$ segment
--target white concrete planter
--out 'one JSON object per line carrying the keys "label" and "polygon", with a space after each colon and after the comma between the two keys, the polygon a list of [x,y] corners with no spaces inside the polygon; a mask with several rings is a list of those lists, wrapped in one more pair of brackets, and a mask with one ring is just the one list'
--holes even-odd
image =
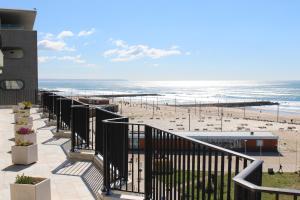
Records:
{"label": "white concrete planter", "polygon": [[12,106],[13,113],[15,113],[19,111],[19,106]]}
{"label": "white concrete planter", "polygon": [[18,103],[19,110],[20,109],[24,109],[24,107],[25,107],[23,103]]}
{"label": "white concrete planter", "polygon": [[29,117],[30,115],[30,110],[22,110],[22,112],[18,112],[14,114],[15,121],[17,121],[18,117],[19,118]]}
{"label": "white concrete planter", "polygon": [[29,142],[35,144],[37,143],[37,137],[36,132],[29,134],[19,134],[15,132],[15,141],[17,141],[17,140]]}
{"label": "white concrete planter", "polygon": [[15,124],[14,128],[15,130],[16,133],[20,128],[25,128],[32,129],[33,128],[33,124],[31,123],[30,123],[26,125],[21,125]]}
{"label": "white concrete planter", "polygon": [[31,124],[33,124],[33,118],[31,117],[17,117],[15,120],[16,123],[23,122]]}
{"label": "white concrete planter", "polygon": [[42,181],[36,184],[37,185],[23,184],[10,184],[11,200],[51,200],[51,192],[50,179],[40,178],[35,178]]}
{"label": "white concrete planter", "polygon": [[15,164],[19,164],[26,165],[37,162],[38,158],[38,151],[37,144],[32,144],[34,145],[24,146],[12,146],[12,163]]}

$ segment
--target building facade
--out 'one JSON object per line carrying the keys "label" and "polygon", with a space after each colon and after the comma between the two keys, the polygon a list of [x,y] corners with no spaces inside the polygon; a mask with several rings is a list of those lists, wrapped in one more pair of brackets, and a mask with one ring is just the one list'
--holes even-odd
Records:
{"label": "building facade", "polygon": [[38,74],[37,51],[37,32],[33,30],[36,14],[36,10],[22,10],[0,9],[0,86],[0,105],[13,105],[23,101],[30,101],[36,104],[36,100],[38,89]]}
{"label": "building facade", "polygon": [[[278,151],[278,136],[277,136],[270,132],[176,132],[178,135],[190,138],[212,144],[217,146],[236,151],[241,152],[276,152]],[[133,150],[144,149],[144,134],[136,135],[138,134],[129,134],[129,145]],[[174,141],[167,139],[163,139],[166,145],[165,149],[172,146],[177,150],[181,149],[182,150],[186,150],[192,148],[191,144],[180,142],[182,141]],[[152,142],[153,146],[156,142],[155,137]],[[160,144],[157,144],[158,148],[160,148]]]}

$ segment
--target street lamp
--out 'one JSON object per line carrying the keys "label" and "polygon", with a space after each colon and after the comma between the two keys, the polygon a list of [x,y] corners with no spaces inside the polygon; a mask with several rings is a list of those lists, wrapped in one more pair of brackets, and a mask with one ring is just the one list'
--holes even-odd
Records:
{"label": "street lamp", "polygon": [[189,132],[190,130],[190,109],[188,109],[189,121]]}
{"label": "street lamp", "polygon": [[247,152],[247,140],[244,140],[244,149],[246,155]]}

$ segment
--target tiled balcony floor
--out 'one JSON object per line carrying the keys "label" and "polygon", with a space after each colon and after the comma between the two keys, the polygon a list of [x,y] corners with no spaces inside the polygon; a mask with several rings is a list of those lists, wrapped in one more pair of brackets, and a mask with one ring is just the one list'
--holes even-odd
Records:
{"label": "tiled balcony floor", "polygon": [[100,188],[102,180],[101,174],[91,162],[74,162],[67,160],[65,152],[70,148],[70,140],[61,138],[62,139],[53,138],[53,134],[49,131],[55,127],[45,127],[44,121],[47,119],[40,119],[40,115],[36,113],[36,109],[32,109],[32,115],[34,119],[34,127],[37,131],[38,153],[39,159],[37,163],[28,166],[16,165],[12,165],[11,156],[11,147],[14,143],[14,127],[13,123],[14,121],[12,111],[11,109],[0,109],[0,189],[0,200],[10,200],[10,183],[13,183],[17,174],[22,174],[41,177],[46,177],[51,179],[51,190],[52,200],[90,200],[95,199],[96,193]]}

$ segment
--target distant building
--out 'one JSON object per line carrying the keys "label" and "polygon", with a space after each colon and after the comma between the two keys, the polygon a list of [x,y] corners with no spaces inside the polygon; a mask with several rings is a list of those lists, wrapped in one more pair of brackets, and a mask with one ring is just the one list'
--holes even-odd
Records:
{"label": "distant building", "polygon": [[262,150],[263,151],[272,152],[277,151],[278,141],[278,136],[276,136],[270,132],[178,132],[177,134],[192,138],[198,140],[219,146],[225,148],[233,150],[242,152],[246,151],[255,152]]}
{"label": "distant building", "polygon": [[38,88],[38,79],[37,56],[37,32],[33,30],[33,28],[36,16],[36,11],[5,9],[0,9],[0,105],[12,105],[22,101],[30,101],[36,104],[36,100]]}
{"label": "distant building", "polygon": [[[209,143],[217,146],[236,151],[243,152],[259,152],[260,150],[263,152],[278,152],[278,136],[276,136],[270,132],[175,132],[174,134],[195,139],[201,141]],[[137,134],[132,135],[131,133],[129,136],[129,146],[135,150],[144,148],[144,135],[143,133],[139,135]],[[163,148],[167,149],[170,148],[174,148],[174,150],[192,149],[191,143],[189,144],[181,142],[168,139],[165,139],[164,142],[166,144]],[[161,148],[159,144],[155,144],[155,140],[154,138],[151,145],[155,145],[155,148]],[[130,142],[133,141],[133,144]]]}

